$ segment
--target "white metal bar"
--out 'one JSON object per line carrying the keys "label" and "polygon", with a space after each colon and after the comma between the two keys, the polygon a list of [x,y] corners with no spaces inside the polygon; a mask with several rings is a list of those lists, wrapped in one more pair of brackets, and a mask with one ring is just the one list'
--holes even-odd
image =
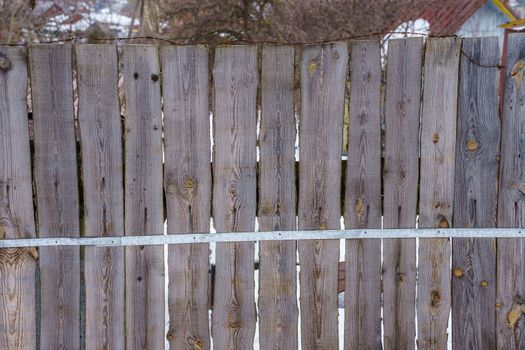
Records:
{"label": "white metal bar", "polygon": [[225,242],[263,241],[276,240],[311,240],[344,239],[397,238],[509,238],[524,237],[525,229],[517,228],[486,228],[482,229],[462,228],[450,228],[448,229],[363,229],[341,230],[284,231],[256,232],[243,232],[161,235],[127,236],[114,237],[42,238],[16,239],[6,239],[0,240],[0,248],[38,247],[43,246],[130,246],[198,243]]}

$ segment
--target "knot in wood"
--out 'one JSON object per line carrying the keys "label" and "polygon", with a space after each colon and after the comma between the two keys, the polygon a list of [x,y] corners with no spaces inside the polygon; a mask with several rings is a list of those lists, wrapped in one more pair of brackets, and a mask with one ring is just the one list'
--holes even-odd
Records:
{"label": "knot in wood", "polygon": [[193,189],[195,186],[195,181],[193,179],[188,177],[184,180],[184,184],[187,189]]}
{"label": "knot in wood", "polygon": [[453,272],[454,276],[458,278],[462,277],[464,275],[463,271],[459,268],[455,268]]}
{"label": "knot in wood", "polygon": [[405,101],[400,101],[402,102],[399,102],[397,107],[398,109],[398,113],[399,113],[401,117],[406,117],[406,105]]}
{"label": "knot in wood", "polygon": [[523,80],[523,71],[525,67],[525,61],[523,60],[518,60],[514,65],[511,70],[511,76],[516,82],[517,88],[521,87]]}
{"label": "knot in wood", "polygon": [[433,135],[433,139],[432,139],[434,144],[438,143],[440,138],[439,134],[438,133],[434,133]]}
{"label": "knot in wood", "polygon": [[171,341],[175,339],[175,338],[173,330],[169,330],[166,335],[166,339],[169,341]]}
{"label": "knot in wood", "polygon": [[315,72],[316,68],[316,62],[315,60],[311,60],[309,66],[309,70],[310,74],[313,74]]}
{"label": "knot in wood", "polygon": [[35,260],[37,260],[39,256],[39,255],[38,251],[36,247],[25,247],[27,248],[22,248]]}
{"label": "knot in wood", "polygon": [[431,304],[433,308],[439,307],[440,301],[441,301],[441,297],[439,292],[434,290],[431,294]]}
{"label": "knot in wood", "polygon": [[4,71],[8,71],[9,70],[12,68],[12,64],[8,57],[2,54],[0,54],[0,70]]}
{"label": "knot in wood", "polygon": [[240,321],[237,320],[237,312],[235,311],[230,311],[229,313],[228,311],[227,322],[228,328],[233,329],[240,329]]}
{"label": "knot in wood", "polygon": [[267,216],[272,215],[273,211],[274,213],[274,208],[272,204],[271,203],[268,203],[261,205],[259,209],[259,215],[263,216]]}
{"label": "knot in wood", "polygon": [[438,226],[441,228],[449,228],[450,226],[448,221],[445,217],[441,216],[440,220],[439,218],[439,222]]}
{"label": "knot in wood", "polygon": [[483,281],[480,282],[480,285],[483,287],[487,287],[489,285],[488,281],[483,280]]}
{"label": "knot in wood", "polygon": [[510,311],[508,312],[507,317],[507,327],[511,328],[515,328],[521,318],[523,311],[523,305],[519,304],[520,303],[515,303]]}
{"label": "knot in wood", "polygon": [[477,149],[478,147],[478,143],[475,139],[471,139],[467,141],[466,147],[468,151],[473,151]]}
{"label": "knot in wood", "polygon": [[355,208],[356,213],[357,217],[361,218],[364,215],[365,211],[365,204],[364,202],[360,197],[357,201]]}

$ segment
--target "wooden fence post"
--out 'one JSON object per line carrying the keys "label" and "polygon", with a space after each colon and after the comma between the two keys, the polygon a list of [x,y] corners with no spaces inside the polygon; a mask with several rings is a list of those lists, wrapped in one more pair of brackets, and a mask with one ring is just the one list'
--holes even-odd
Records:
{"label": "wooden fence post", "polygon": [[[422,71],[422,64],[424,44],[421,38],[390,40],[388,44],[385,126],[385,161],[383,174],[384,186],[384,228],[414,228],[416,224],[416,215],[419,172],[419,137]],[[416,239],[388,239],[384,238],[383,243],[383,265],[384,335],[385,349],[415,349],[416,281]]]}
{"label": "wooden fence post", "polygon": [[[214,144],[213,173],[214,177],[213,200],[213,214],[217,232],[242,231],[253,231],[255,227],[256,203],[256,97],[257,89],[256,46],[232,46],[216,48],[213,73],[214,89]],[[241,243],[220,243],[216,245],[216,270],[212,327],[214,346],[220,349],[253,349],[256,321],[256,312],[254,298],[254,242],[243,242]]]}
{"label": "wooden fence post", "polygon": [[[380,48],[379,41],[354,41],[351,47],[349,133],[348,156],[346,171],[345,215],[345,228],[381,228],[381,144],[380,113],[381,98],[380,89],[382,75]],[[345,253],[346,266],[345,287],[345,349],[375,349],[381,347],[381,239],[367,239],[365,240],[346,240]]]}
{"label": "wooden fence post", "polygon": [[[26,49],[21,47],[0,47],[0,209],[0,239],[8,238],[35,238],[35,227],[33,205],[27,106],[26,102],[27,92],[27,72]],[[37,254],[36,248],[23,248],[19,249],[0,249],[0,349],[36,349],[35,300],[35,274]]]}
{"label": "wooden fence post", "polygon": [[[125,235],[164,234],[162,162],[162,123],[160,85],[160,69],[157,46],[143,45],[124,45],[123,50],[123,64],[124,94],[126,102],[124,137],[125,143]],[[165,344],[165,295],[164,246],[141,246],[139,247],[126,247],[125,259],[126,273],[126,349],[163,349]]]}
{"label": "wooden fence post", "polygon": [[[341,216],[340,200],[341,181],[342,128],[344,109],[345,83],[347,76],[348,51],[346,43],[330,43],[303,47],[300,65],[301,95],[300,143],[298,228],[302,230],[311,229],[339,229]],[[339,240],[331,241],[299,241],[298,246],[300,262],[300,286],[301,290],[300,307],[302,348],[307,349],[338,349],[338,320],[337,297],[339,246]]]}
{"label": "wooden fence post", "polygon": [[[455,38],[428,38],[426,46],[421,133],[421,162],[419,200],[419,228],[437,227],[451,227],[454,196],[454,177],[458,76],[461,39]],[[448,337],[447,330],[451,302],[450,271],[450,255],[451,251],[449,239],[419,239],[419,258],[417,290],[418,328],[418,349],[446,349]]]}
{"label": "wooden fence post", "polygon": [[[161,51],[163,78],[165,170],[164,182],[167,208],[168,234],[195,232],[199,233],[210,232],[211,193],[210,144],[210,126],[208,66],[208,50],[202,46],[187,46],[171,47],[165,46]],[[196,244],[194,245],[174,245],[168,247],[169,293],[168,301],[170,320],[168,338],[171,349],[210,349],[209,317],[208,313],[209,299],[209,244]]]}
{"label": "wooden fence post", "polygon": [[[294,230],[296,226],[296,198],[294,145],[296,134],[293,100],[294,84],[294,49],[290,46],[264,46],[262,52],[261,103],[261,128],[259,137],[260,157],[259,180],[259,227],[261,231],[282,230]],[[296,296],[296,241],[274,242],[260,242],[259,309],[261,349],[297,349],[298,339],[298,312]]]}
{"label": "wooden fence post", "polygon": [[[468,38],[463,40],[460,70],[455,174],[454,209],[454,227],[484,228],[496,226],[498,157],[500,144],[500,122],[498,112],[498,69],[499,57],[498,38]],[[454,348],[473,348],[496,349],[495,315],[496,289],[496,256],[494,239],[471,239],[453,238],[452,243],[452,343]],[[472,59],[490,67],[483,67],[473,63]]]}
{"label": "wooden fence post", "polygon": [[[525,137],[523,133],[525,126],[525,111],[523,102],[525,98],[525,87],[523,83],[525,64],[525,33],[515,33],[508,36],[508,46],[505,70],[505,82],[503,101],[500,174],[499,179],[498,210],[497,227],[525,227]],[[522,314],[525,307],[525,239],[521,238],[514,239],[497,239],[497,266],[496,319],[497,345],[498,349],[521,349],[525,347],[525,322]]]}
{"label": "wooden fence post", "polygon": [[[40,45],[30,47],[29,56],[30,60],[35,142],[34,170],[38,217],[38,229],[40,237],[79,237],[79,207],[77,161],[74,122],[71,45]],[[40,348],[45,349],[78,349],[80,345],[80,262],[79,247],[41,247],[40,252],[41,290],[41,329]]]}
{"label": "wooden fence post", "polygon": [[[124,230],[122,143],[120,108],[118,94],[118,74],[117,49],[115,45],[77,45],[76,49],[77,67],[77,81],[79,100],[80,141],[82,158],[82,173],[84,212],[84,236],[123,236]],[[84,276],[86,293],[85,318],[85,341],[86,349],[124,349],[125,345],[124,329],[125,315],[124,287],[125,283],[124,268],[124,248],[106,248],[86,247],[84,258]]]}

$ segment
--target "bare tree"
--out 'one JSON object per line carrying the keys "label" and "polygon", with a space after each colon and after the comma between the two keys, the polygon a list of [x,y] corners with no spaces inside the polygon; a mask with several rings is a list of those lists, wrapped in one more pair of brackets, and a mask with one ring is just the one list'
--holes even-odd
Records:
{"label": "bare tree", "polygon": [[5,0],[0,2],[0,39],[7,44],[11,44],[17,39],[18,35],[22,30],[22,23],[30,23],[31,13],[35,5],[35,0]]}
{"label": "bare tree", "polygon": [[438,7],[440,0],[379,0],[373,1],[351,0],[243,0],[160,0],[158,4],[160,22],[165,24],[159,33],[174,39],[187,42],[220,42],[249,40],[260,41],[306,42],[327,40],[350,36],[381,36],[385,31],[392,30],[401,22],[407,9],[427,6],[434,3]]}
{"label": "bare tree", "polygon": [[[345,37],[359,37],[380,38],[403,22],[414,20],[422,13],[430,14],[445,8],[464,7],[467,0],[375,0],[371,1],[355,0],[123,0],[118,2],[106,0],[0,0],[0,42],[5,43],[38,41],[49,37],[62,38],[67,36],[82,35],[84,30],[72,25],[70,29],[66,28],[68,23],[73,23],[72,18],[82,16],[87,12],[102,6],[109,8],[116,4],[126,4],[113,11],[121,11],[117,14],[127,16],[131,23],[118,35],[129,36],[150,36],[187,43],[219,43],[235,41],[273,41],[293,43],[310,42],[339,39]],[[44,4],[54,4],[63,12],[59,17],[50,10],[41,10]],[[50,25],[57,18],[65,18],[65,24]],[[483,6],[483,0],[471,0],[470,5]],[[517,4],[517,0],[506,0],[510,4]],[[89,21],[89,16],[82,19]]]}

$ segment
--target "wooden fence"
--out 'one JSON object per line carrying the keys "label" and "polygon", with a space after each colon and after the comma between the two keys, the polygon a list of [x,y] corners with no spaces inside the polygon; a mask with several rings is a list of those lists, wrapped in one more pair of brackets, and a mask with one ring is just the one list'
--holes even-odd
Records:
{"label": "wooden fence", "polygon": [[[339,229],[342,214],[346,228],[415,228],[443,227],[523,227],[525,212],[525,34],[511,34],[502,72],[504,95],[499,96],[499,50],[496,38],[432,38],[389,41],[383,96],[383,69],[378,41],[343,42],[306,46],[225,46],[212,49],[196,46],[98,45],[37,45],[28,47],[0,47],[0,238],[103,236],[163,234],[166,215],[168,234],[209,232],[211,215],[217,232],[254,231],[257,217],[260,231]],[[343,348],[338,331],[338,278],[339,240],[315,241],[273,241],[260,243],[259,299],[255,305],[254,242],[217,243],[211,329],[209,319],[209,244],[169,245],[166,272],[163,246],[111,247],[53,247],[0,249],[0,349],[162,349],[167,338],[172,349],[210,349],[241,349],[252,349],[258,317],[260,349],[315,349]],[[455,349],[516,349],[525,348],[525,241],[521,238],[385,239],[346,240],[344,349],[446,349],[450,336]],[[343,115],[349,114],[348,159],[342,163]],[[296,109],[299,117],[300,162],[295,170]],[[28,128],[28,80],[33,127]],[[165,333],[165,297],[168,301],[169,331]],[[300,280],[297,284],[296,247],[299,255]],[[210,108],[213,113],[213,129],[210,137]],[[166,275],[170,285],[165,296]]]}

